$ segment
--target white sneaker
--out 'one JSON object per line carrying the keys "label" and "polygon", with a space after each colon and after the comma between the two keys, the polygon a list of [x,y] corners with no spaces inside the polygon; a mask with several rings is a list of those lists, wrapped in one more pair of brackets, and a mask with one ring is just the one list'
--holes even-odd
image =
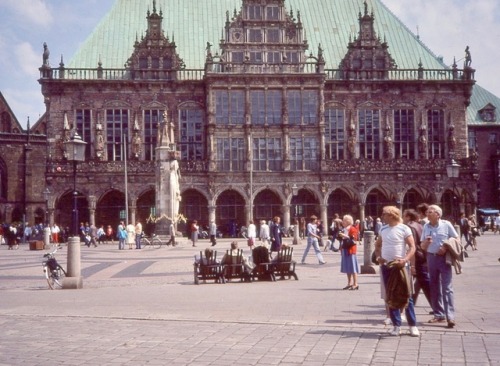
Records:
{"label": "white sneaker", "polygon": [[400,327],[396,326],[394,326],[393,330],[389,332],[389,335],[394,336],[399,336],[401,332],[401,331]]}
{"label": "white sneaker", "polygon": [[418,328],[415,326],[411,326],[410,329],[410,336],[415,337],[419,337],[420,335]]}
{"label": "white sneaker", "polygon": [[390,325],[392,324],[392,320],[388,317],[389,318],[386,318],[383,322],[384,325]]}

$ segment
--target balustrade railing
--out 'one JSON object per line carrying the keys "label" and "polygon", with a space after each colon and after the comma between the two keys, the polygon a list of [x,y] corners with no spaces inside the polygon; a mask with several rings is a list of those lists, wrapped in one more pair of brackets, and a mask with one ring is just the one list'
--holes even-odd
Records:
{"label": "balustrade railing", "polygon": [[180,80],[184,81],[197,80],[203,80],[205,75],[226,74],[311,74],[325,74],[327,80],[368,80],[413,81],[420,80],[443,81],[453,81],[474,80],[474,70],[469,68],[461,69],[454,68],[450,69],[405,69],[383,70],[376,69],[366,70],[325,69],[316,62],[297,63],[281,63],[277,64],[267,63],[249,63],[215,62],[207,63],[205,69],[184,69],[175,71],[156,69],[113,69],[97,68],[93,69],[87,68],[40,68],[41,79],[88,80]]}

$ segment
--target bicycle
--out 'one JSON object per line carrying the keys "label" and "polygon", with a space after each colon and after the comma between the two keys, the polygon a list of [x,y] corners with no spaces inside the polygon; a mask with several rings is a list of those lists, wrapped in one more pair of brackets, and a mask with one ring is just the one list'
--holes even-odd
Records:
{"label": "bicycle", "polygon": [[43,270],[50,289],[58,289],[62,288],[63,279],[66,277],[66,271],[60,266],[55,257],[55,253],[56,253],[58,249],[57,247],[53,252],[47,253],[43,257],[47,259],[42,262]]}
{"label": "bicycle", "polygon": [[143,234],[141,238],[141,247],[145,247],[147,246],[151,247],[155,249],[159,249],[164,243],[158,236],[154,234],[150,237],[147,236]]}

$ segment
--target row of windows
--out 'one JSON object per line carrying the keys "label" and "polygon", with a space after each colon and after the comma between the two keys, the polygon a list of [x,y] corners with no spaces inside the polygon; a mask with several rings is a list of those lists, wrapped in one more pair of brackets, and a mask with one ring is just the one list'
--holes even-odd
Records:
{"label": "row of windows", "polygon": [[[366,159],[382,159],[389,143],[395,158],[414,159],[425,150],[425,155],[429,158],[446,158],[446,127],[443,110],[429,110],[427,114],[425,144],[421,143],[420,129],[415,120],[415,111],[410,109],[393,110],[393,124],[388,128],[381,121],[381,111],[366,109],[357,111],[357,131],[349,131],[344,109],[326,108],[325,113],[325,145],[326,158],[338,160],[349,158],[346,151],[354,148],[355,156]],[[204,125],[204,111],[200,109],[183,109],[178,112],[178,123],[176,142],[183,160],[206,160],[206,135]],[[108,109],[105,114],[105,136],[106,160],[123,161],[123,138],[131,131],[130,112],[126,109]],[[250,92],[250,100],[252,105],[250,109],[251,121],[256,125],[266,124],[279,126],[282,121],[282,94],[275,90]],[[280,136],[273,138],[254,138],[252,144],[253,157],[252,161],[254,170],[281,170],[283,155],[282,140]],[[291,169],[298,170],[316,170],[320,148],[318,137],[297,137],[293,136],[289,138]],[[290,124],[317,124],[317,95],[308,91],[290,91],[287,95],[287,101]],[[216,159],[219,170],[245,170],[246,145],[243,138],[219,138],[216,142]],[[244,124],[244,91],[236,91],[231,93],[216,93],[218,107],[216,117],[217,124],[231,123]],[[143,122],[141,148],[144,160],[154,160],[157,140],[157,126],[163,119],[163,110],[143,110]],[[90,110],[76,110],[76,124],[78,132],[87,143],[87,158],[92,157],[93,143],[91,133],[93,124]],[[354,147],[350,146],[352,135],[355,139]]]}
{"label": "row of windows", "polygon": [[269,64],[279,64],[283,62],[290,64],[299,64],[300,60],[300,52],[290,51],[283,52],[277,51],[271,51],[267,52],[259,51],[231,51],[231,62],[234,64],[239,64],[243,63],[247,61],[252,64],[261,64],[266,62]]}
{"label": "row of windows", "polygon": [[[262,91],[262,90],[249,91],[250,103],[249,109],[250,113],[250,120],[252,124],[259,124],[278,125],[282,123],[283,110],[283,95],[281,91],[273,90]],[[319,103],[317,91],[311,90],[289,90],[286,95],[286,108],[288,112],[288,120],[290,125],[315,125],[318,121],[318,117]],[[219,125],[239,125],[244,124],[246,111],[245,104],[245,91],[241,90],[219,90],[215,92],[215,122]]]}
{"label": "row of windows", "polygon": [[282,43],[282,38],[280,34],[280,30],[277,28],[264,29],[260,28],[256,29],[257,28],[252,28],[247,30],[248,38],[248,42],[253,43]]}
{"label": "row of windows", "polygon": [[264,15],[266,20],[280,20],[280,8],[277,6],[272,6],[252,5],[248,5],[245,10],[244,18],[250,20],[264,20]]}

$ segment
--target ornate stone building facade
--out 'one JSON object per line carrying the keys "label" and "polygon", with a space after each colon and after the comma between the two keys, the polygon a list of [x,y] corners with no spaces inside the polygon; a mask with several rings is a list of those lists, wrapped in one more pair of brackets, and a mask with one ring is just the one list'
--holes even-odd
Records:
{"label": "ornate stone building facade", "polygon": [[[34,128],[47,135],[45,182],[51,193],[48,205],[51,220],[69,226],[73,195],[73,166],[64,147],[74,128],[87,144],[85,161],[77,165],[76,181],[79,216],[82,221],[116,225],[119,220],[142,221],[156,217],[155,188],[159,134],[166,120],[171,121],[179,158],[181,202],[179,212],[206,225],[213,218],[224,232],[234,223],[245,226],[248,222],[280,216],[286,228],[297,218],[315,214],[328,223],[335,213],[350,213],[361,220],[367,215],[378,216],[383,205],[394,204],[402,208],[413,207],[422,202],[440,203],[449,217],[457,216],[459,211],[474,212],[477,202],[477,156],[469,154],[466,115],[474,84],[474,71],[469,65],[427,69],[416,59],[416,68],[401,68],[391,53],[391,45],[376,30],[376,18],[367,2],[361,3],[354,32],[337,67],[326,67],[325,51],[331,44],[309,45],[302,13],[287,9],[284,0],[242,0],[239,9],[225,15],[219,47],[206,42],[204,69],[189,69],[184,55],[179,52],[174,37],[165,36],[162,12],[152,0],[152,11],[147,10],[147,32],[133,44],[133,50],[123,68],[105,68],[101,62],[94,68],[66,68],[62,60],[58,68],[42,65],[40,81],[47,108],[46,113]],[[454,181],[446,176],[446,168],[453,159],[461,164],[460,178]]]}

